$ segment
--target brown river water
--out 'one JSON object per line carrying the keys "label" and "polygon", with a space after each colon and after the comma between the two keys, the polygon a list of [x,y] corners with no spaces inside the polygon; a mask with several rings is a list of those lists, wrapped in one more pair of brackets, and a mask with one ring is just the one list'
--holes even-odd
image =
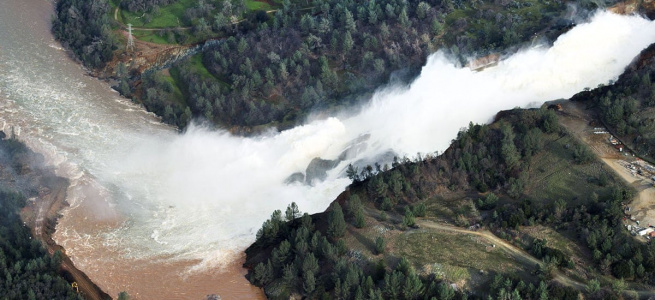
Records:
{"label": "brown river water", "polygon": [[[126,241],[119,234],[128,227],[141,227],[130,212],[131,207],[118,204],[113,199],[131,199],[127,193],[103,179],[109,176],[101,171],[117,162],[112,158],[118,153],[126,153],[139,142],[154,136],[164,141],[177,135],[174,129],[160,123],[156,117],[117,95],[106,83],[88,76],[82,67],[71,59],[50,34],[50,22],[54,5],[48,0],[1,0],[0,5],[0,129],[8,132],[13,128],[17,135],[36,151],[44,154],[48,162],[56,168],[57,174],[71,180],[67,201],[72,205],[64,212],[53,238],[63,246],[78,268],[83,271],[106,292],[115,298],[120,291],[126,291],[135,299],[201,299],[210,294],[220,295],[224,299],[264,299],[262,292],[248,283],[244,276],[246,272],[241,266],[243,258],[238,250],[224,251],[216,258],[225,260],[203,268],[197,268],[201,255],[179,255],[182,251],[161,252],[151,234],[138,235]],[[148,210],[142,209],[137,214],[146,214]]]}
{"label": "brown river water", "polygon": [[[655,41],[655,23],[637,17],[598,13],[588,23],[576,26],[551,45],[533,47],[506,58],[493,67],[477,72],[456,66],[442,53],[432,54],[420,75],[408,88],[382,90],[356,115],[315,120],[283,132],[248,138],[234,137],[225,132],[194,127],[182,134],[163,124],[154,116],[117,95],[107,84],[88,76],[80,66],[71,60],[49,32],[52,6],[49,0],[0,0],[0,130],[12,130],[34,150],[43,154],[59,175],[71,181],[66,197],[71,207],[64,210],[54,237],[80,269],[113,297],[125,290],[136,299],[201,299],[210,294],[218,294],[224,299],[263,299],[261,291],[248,284],[240,267],[243,249],[253,242],[257,230],[274,209],[283,209],[294,200],[302,211],[311,213],[323,211],[350,182],[344,175],[347,164],[390,163],[395,153],[401,156],[445,150],[460,129],[470,124],[488,122],[500,110],[541,105],[544,101],[569,97],[584,89],[615,80],[640,51]],[[305,171],[315,157],[332,160],[343,159],[336,168],[325,173],[326,180],[313,180],[311,184],[283,183],[291,174]]]}

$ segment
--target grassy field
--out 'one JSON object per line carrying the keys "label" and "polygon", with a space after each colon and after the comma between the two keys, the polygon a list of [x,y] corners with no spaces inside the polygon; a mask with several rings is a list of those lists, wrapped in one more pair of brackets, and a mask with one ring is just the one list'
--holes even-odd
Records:
{"label": "grassy field", "polygon": [[196,54],[189,59],[189,63],[191,64],[192,69],[196,71],[203,79],[210,78],[215,79],[214,77],[203,64],[201,54]]}
{"label": "grassy field", "polygon": [[261,1],[253,0],[246,0],[245,3],[247,9],[252,11],[257,10],[264,10],[268,11],[273,9],[273,7],[269,4],[265,2]]}
{"label": "grassy field", "polygon": [[[124,24],[132,23],[134,27],[155,28],[164,28],[187,27],[192,26],[192,24],[186,23],[183,18],[184,14],[187,9],[196,5],[197,1],[195,0],[180,0],[172,4],[161,7],[159,14],[155,16],[151,16],[151,21],[147,23],[143,12],[131,12],[124,10],[120,10],[119,17],[119,21]],[[271,10],[275,8],[265,1],[250,0],[246,0],[245,4],[248,11],[261,10]],[[118,6],[118,0],[112,0],[111,3],[112,9],[111,13],[113,18],[114,9]]]}
{"label": "grassy field", "polygon": [[466,280],[481,270],[485,272],[491,271],[500,273],[527,274],[534,266],[523,265],[513,258],[511,254],[499,247],[492,247],[491,243],[481,237],[472,235],[434,231],[418,230],[420,231],[407,231],[399,236],[393,245],[394,253],[398,255],[407,257],[414,265],[417,270],[422,270],[452,281]]}
{"label": "grassy field", "polygon": [[598,178],[604,173],[614,179],[614,174],[610,173],[601,161],[595,161],[581,165],[573,163],[573,147],[577,142],[569,135],[559,138],[555,135],[550,135],[544,146],[544,150],[532,158],[527,174],[528,178],[525,193],[533,199],[546,199],[553,202],[559,199],[563,199],[571,205],[575,205],[586,202],[590,198],[589,191],[593,190],[607,192],[607,188],[598,187]]}
{"label": "grassy field", "polygon": [[185,104],[183,101],[184,97],[181,90],[178,85],[175,79],[173,76],[164,74],[163,78],[167,81],[171,83],[174,88],[173,91],[173,99],[177,101],[177,102],[181,104]]}
{"label": "grassy field", "polygon": [[161,36],[160,37],[159,32],[155,31],[137,30],[133,30],[133,34],[134,38],[143,41],[158,44],[172,44],[168,41],[167,36]]}
{"label": "grassy field", "polygon": [[172,28],[180,26],[184,27],[192,25],[184,23],[183,16],[187,8],[191,7],[196,4],[196,0],[181,0],[169,5],[161,7],[159,15],[153,16],[149,23],[145,23],[145,17],[143,17],[143,13],[131,12],[120,10],[120,17],[119,21],[125,24],[131,23],[135,27],[158,28]]}
{"label": "grassy field", "polygon": [[474,203],[478,198],[477,193],[454,192],[447,195],[436,195],[429,198],[425,201],[426,209],[426,217],[435,221],[440,220],[453,221],[457,215],[471,216],[473,212]]}

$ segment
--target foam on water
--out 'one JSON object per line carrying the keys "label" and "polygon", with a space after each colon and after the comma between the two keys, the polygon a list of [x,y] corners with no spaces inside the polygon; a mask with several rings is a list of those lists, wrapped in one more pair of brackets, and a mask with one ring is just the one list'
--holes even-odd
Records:
{"label": "foam on water", "polygon": [[[76,264],[93,269],[96,259],[111,261],[116,259],[161,260],[200,259],[200,263],[190,271],[202,270],[227,264],[254,239],[257,230],[274,209],[283,209],[294,200],[301,210],[312,213],[322,211],[350,183],[342,174],[348,163],[388,159],[389,151],[401,156],[445,150],[458,131],[470,122],[488,122],[498,110],[541,105],[546,100],[571,97],[573,93],[615,80],[635,56],[655,40],[655,24],[636,16],[621,16],[600,12],[589,23],[576,26],[551,46],[528,49],[505,59],[496,66],[479,72],[457,67],[442,53],[432,55],[418,78],[408,87],[390,87],[379,91],[357,116],[339,116],[313,121],[286,131],[248,138],[236,137],[224,131],[213,131],[193,125],[182,135],[159,123],[156,118],[85,77],[54,47],[12,44],[0,50],[0,92],[0,122],[5,130],[11,127],[33,148],[44,154],[61,175],[71,180],[68,196],[72,205],[57,230],[57,241],[66,245],[68,254],[87,253],[102,248],[105,252],[90,258],[77,257]],[[303,172],[314,158],[335,159],[360,138],[360,146],[335,168],[329,171],[325,180],[308,184],[284,182],[292,173]],[[1,15],[0,28],[10,28],[9,16]],[[21,38],[1,31],[2,41]],[[118,253],[119,257],[105,257],[105,253]],[[52,45],[51,39],[45,38],[44,45]]]}
{"label": "foam on water", "polygon": [[[442,53],[432,55],[418,78],[408,87],[391,87],[378,92],[359,115],[346,118],[335,117],[316,121],[279,133],[250,138],[236,137],[221,131],[212,131],[193,126],[183,135],[164,140],[158,138],[146,139],[127,154],[121,153],[103,172],[101,177],[133,195],[133,202],[119,205],[123,211],[134,215],[132,226],[123,228],[124,246],[140,250],[130,255],[146,257],[164,253],[175,257],[203,259],[208,268],[227,262],[227,258],[253,241],[255,232],[274,209],[281,209],[294,200],[304,212],[321,212],[349,183],[343,176],[343,168],[349,163],[361,160],[373,161],[390,151],[402,155],[443,151],[461,128],[471,122],[488,122],[498,110],[516,107],[537,106],[548,100],[566,98],[584,89],[607,83],[616,78],[638,53],[655,40],[655,24],[635,16],[626,17],[603,12],[594,16],[590,23],[577,26],[559,39],[550,47],[534,47],[507,58],[494,67],[479,72],[457,67]],[[371,136],[365,142],[367,147],[329,172],[327,179],[314,185],[284,184],[285,178],[296,172],[304,172],[312,158],[336,159],[352,141],[365,135]],[[131,206],[137,201],[141,207]],[[141,242],[144,237],[150,242]]]}

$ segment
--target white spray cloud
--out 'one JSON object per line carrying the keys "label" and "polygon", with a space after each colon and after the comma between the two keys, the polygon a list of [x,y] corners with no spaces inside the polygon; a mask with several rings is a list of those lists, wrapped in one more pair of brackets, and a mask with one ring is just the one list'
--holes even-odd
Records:
{"label": "white spray cloud", "polygon": [[[402,156],[445,150],[460,129],[471,121],[479,123],[488,122],[499,110],[540,105],[545,101],[569,97],[586,88],[592,88],[616,79],[640,51],[655,41],[655,24],[636,16],[622,16],[600,11],[589,23],[579,25],[558,39],[550,48],[540,47],[525,50],[500,62],[497,66],[478,72],[456,67],[441,52],[430,56],[420,75],[409,87],[384,89],[378,92],[367,106],[356,116],[315,121],[280,133],[251,138],[236,137],[224,132],[215,132],[192,126],[184,135],[148,138],[127,155],[123,154],[106,164],[108,169],[98,178],[117,186],[124,195],[118,206],[132,214],[131,219],[115,236],[124,236],[122,247],[129,247],[131,255],[145,257],[160,254],[173,254],[183,258],[201,258],[207,267],[220,264],[253,241],[257,230],[274,209],[283,209],[292,201],[297,202],[301,210],[312,213],[322,211],[350,182],[339,174],[347,164],[359,160],[372,160],[390,150]],[[329,172],[326,180],[309,185],[283,183],[292,173],[305,171],[312,158],[336,159],[353,140],[368,133],[367,148]]]}

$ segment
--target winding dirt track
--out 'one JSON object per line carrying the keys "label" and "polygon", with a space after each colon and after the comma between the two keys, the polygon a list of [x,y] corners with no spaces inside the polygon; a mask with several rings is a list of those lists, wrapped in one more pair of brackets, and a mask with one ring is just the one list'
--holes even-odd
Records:
{"label": "winding dirt track", "polygon": [[[527,264],[537,265],[543,263],[542,261],[534,257],[522,249],[519,248],[496,236],[492,233],[486,230],[471,231],[469,230],[453,226],[441,224],[426,220],[420,220],[416,223],[421,227],[472,235],[479,236],[486,239],[493,244],[506,250],[516,258],[523,261]],[[567,286],[571,286],[582,291],[586,286],[586,285],[567,276],[558,270],[555,270],[553,274],[553,279]]]}
{"label": "winding dirt track", "polygon": [[[486,230],[472,231],[454,226],[441,224],[427,220],[417,220],[417,224],[421,227],[445,231],[474,235],[479,236],[486,239],[493,244],[506,250],[516,258],[524,261],[524,262],[536,265],[543,262],[522,249],[517,247],[498,237]],[[586,284],[571,278],[559,270],[554,270],[553,275],[553,279],[567,286],[569,286],[585,292]],[[655,296],[655,290],[649,289],[643,290],[629,290],[637,293],[641,297],[646,297]]]}

